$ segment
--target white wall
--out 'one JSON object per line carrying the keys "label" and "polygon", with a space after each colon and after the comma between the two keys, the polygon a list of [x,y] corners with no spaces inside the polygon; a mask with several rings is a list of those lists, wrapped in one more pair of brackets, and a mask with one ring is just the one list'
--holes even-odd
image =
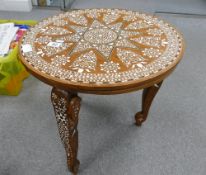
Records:
{"label": "white wall", "polygon": [[0,10],[3,11],[31,11],[32,9],[32,5],[31,0],[0,0]]}

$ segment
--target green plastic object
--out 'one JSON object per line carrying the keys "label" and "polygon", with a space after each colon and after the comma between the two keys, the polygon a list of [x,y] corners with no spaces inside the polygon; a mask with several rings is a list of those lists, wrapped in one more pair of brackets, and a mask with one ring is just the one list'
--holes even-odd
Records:
{"label": "green plastic object", "polygon": [[[0,57],[0,95],[8,95],[15,96],[19,94],[22,88],[22,81],[29,76],[29,75],[25,68],[22,64],[18,58],[18,44],[10,53],[8,56],[4,57]],[[12,22],[16,24],[33,26],[34,25],[38,22],[37,21],[29,20],[24,21],[16,20],[1,20],[0,18],[0,24],[3,23],[7,23]]]}

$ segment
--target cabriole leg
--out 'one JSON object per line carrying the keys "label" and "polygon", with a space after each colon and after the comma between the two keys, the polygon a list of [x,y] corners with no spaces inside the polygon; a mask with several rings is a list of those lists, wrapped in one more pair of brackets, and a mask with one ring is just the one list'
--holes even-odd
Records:
{"label": "cabriole leg", "polygon": [[154,84],[154,85],[143,90],[142,99],[142,110],[140,112],[136,113],[135,117],[136,123],[137,126],[141,126],[142,124],[147,118],[150,107],[154,98],[161,86],[163,81],[157,84]]}
{"label": "cabriole leg", "polygon": [[78,122],[78,116],[80,108],[80,101],[81,101],[80,97],[78,97],[76,93],[74,93],[56,88],[54,87],[52,90],[51,95],[51,99],[54,109],[57,122],[60,135],[62,141],[64,145],[66,151],[68,168],[73,174],[77,174],[79,166],[79,160],[77,159],[78,149],[78,132],[77,128]]}

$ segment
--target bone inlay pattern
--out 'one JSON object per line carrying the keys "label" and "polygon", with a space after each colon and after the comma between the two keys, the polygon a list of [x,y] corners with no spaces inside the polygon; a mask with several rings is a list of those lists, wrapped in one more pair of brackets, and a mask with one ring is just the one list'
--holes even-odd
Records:
{"label": "bone inlay pattern", "polygon": [[[58,78],[67,83],[71,82],[89,84],[115,84],[123,82],[135,81],[150,76],[154,76],[163,70],[171,67],[174,63],[178,62],[183,48],[182,38],[176,30],[168,24],[161,20],[155,17],[140,13],[131,11],[115,9],[87,9],[83,10],[76,10],[68,12],[46,19],[39,23],[34,27],[30,29],[24,37],[21,46],[21,53],[24,60],[32,66],[35,70],[53,78]],[[25,46],[30,48],[25,50]]]}

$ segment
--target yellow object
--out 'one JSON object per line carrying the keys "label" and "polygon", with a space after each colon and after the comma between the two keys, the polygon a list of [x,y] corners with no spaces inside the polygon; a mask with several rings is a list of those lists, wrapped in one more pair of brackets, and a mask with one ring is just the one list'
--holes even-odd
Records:
{"label": "yellow object", "polygon": [[38,5],[41,6],[46,6],[47,2],[46,4],[46,0],[38,0]]}
{"label": "yellow object", "polygon": [[[18,44],[9,54],[8,56],[4,57],[0,57],[0,95],[18,95],[22,88],[22,81],[29,76],[28,72],[25,69],[25,68],[19,60],[18,57]],[[36,24],[38,22],[27,20],[29,21],[10,20],[0,20],[0,23],[5,23],[12,22],[16,24],[25,25],[29,25],[31,26]]]}

